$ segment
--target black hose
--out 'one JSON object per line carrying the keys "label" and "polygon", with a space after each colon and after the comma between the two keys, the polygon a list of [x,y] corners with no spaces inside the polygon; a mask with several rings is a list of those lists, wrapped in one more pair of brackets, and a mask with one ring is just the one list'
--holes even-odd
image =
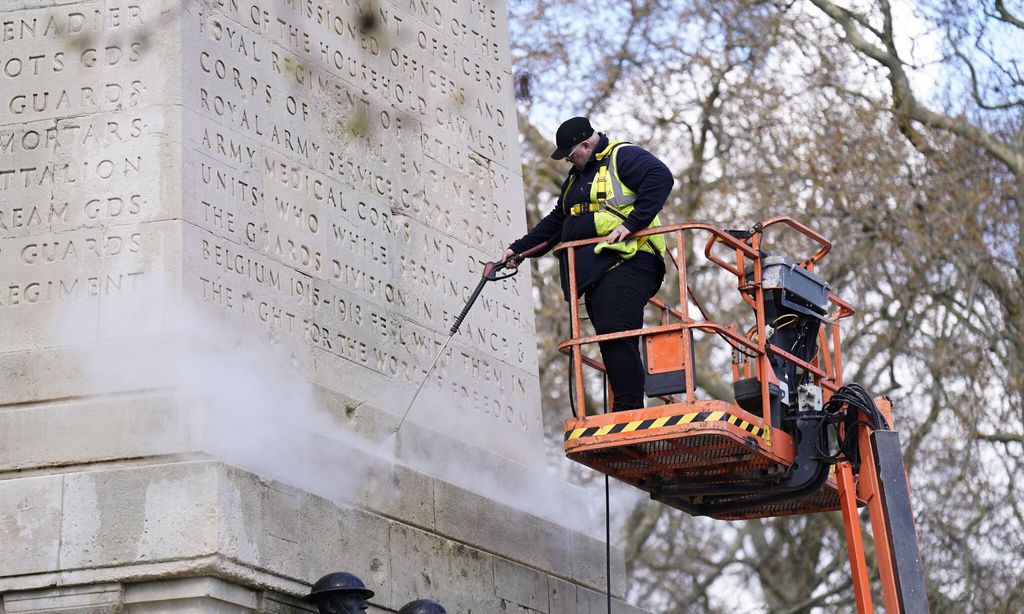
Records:
{"label": "black hose", "polygon": [[[824,437],[820,424],[826,418],[815,412],[804,412],[798,415],[797,459],[784,480],[770,487],[767,492],[725,500],[693,505],[696,514],[709,515],[728,513],[736,513],[762,506],[798,499],[818,491],[828,479],[829,471],[829,464],[815,457],[822,442],[813,440]],[[811,421],[819,424],[810,425]],[[735,493],[745,495],[748,493]]]}
{"label": "black hose", "polygon": [[[606,532],[606,556],[607,602],[608,614],[611,614],[612,601],[611,592],[611,567],[610,520],[610,505],[609,482],[609,476],[605,472],[605,476]],[[603,373],[603,405],[604,413],[608,414],[607,373]]]}
{"label": "black hose", "polygon": [[[860,466],[860,453],[856,434],[859,426],[863,425],[874,430],[890,431],[890,426],[870,395],[862,385],[855,383],[842,386],[821,408],[829,417],[829,425],[835,430],[839,449],[833,454],[823,453],[822,457],[829,463],[834,463],[844,459],[850,463],[856,473]],[[839,428],[840,423],[844,428]]]}
{"label": "black hose", "polygon": [[[608,614],[612,614],[611,571],[610,515],[610,490],[608,473],[604,473],[605,483],[605,517],[606,551],[606,594]],[[569,378],[568,376],[570,405],[574,419],[579,417],[575,403],[574,378],[575,378],[573,353],[569,352]],[[602,384],[604,413],[608,413],[608,393],[607,374],[604,372]]]}

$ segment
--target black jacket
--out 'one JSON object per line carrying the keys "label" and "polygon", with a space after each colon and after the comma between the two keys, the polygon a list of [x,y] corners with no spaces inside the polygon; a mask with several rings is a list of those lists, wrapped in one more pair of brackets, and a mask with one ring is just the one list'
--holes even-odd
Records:
{"label": "black jacket", "polygon": [[[593,154],[582,172],[573,168],[562,183],[557,204],[539,223],[524,236],[511,244],[510,249],[517,254],[545,242],[549,242],[549,248],[560,242],[597,237],[593,213],[570,217],[567,212],[573,205],[589,202],[591,185],[599,166]],[[635,232],[648,226],[662,209],[674,183],[671,172],[659,159],[639,146],[624,146],[617,151],[617,170],[622,182],[636,193],[634,209],[623,223],[630,232]],[[576,278],[580,295],[620,258],[614,250],[605,250],[600,254],[595,253],[592,245],[576,250]],[[562,251],[559,255],[562,289],[567,301],[569,297],[567,253]],[[601,134],[595,152],[603,151],[609,143],[608,136]],[[562,194],[570,180],[575,180],[563,203]]]}

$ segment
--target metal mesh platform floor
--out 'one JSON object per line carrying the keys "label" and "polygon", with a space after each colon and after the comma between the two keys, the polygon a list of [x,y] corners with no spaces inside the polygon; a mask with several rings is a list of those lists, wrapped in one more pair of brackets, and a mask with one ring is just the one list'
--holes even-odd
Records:
{"label": "metal mesh platform floor", "polygon": [[[718,501],[740,501],[772,492],[772,485],[784,475],[787,465],[766,454],[755,439],[723,431],[719,433],[667,434],[662,438],[640,441],[626,440],[590,448],[580,446],[568,454],[571,459],[650,493],[655,500],[691,513],[699,503]],[[831,481],[818,491],[796,499],[757,505],[739,512],[715,514],[715,518],[730,520],[769,517],[839,510],[838,492]],[[756,492],[742,495],[661,495],[663,487],[680,486],[704,491],[738,486]]]}

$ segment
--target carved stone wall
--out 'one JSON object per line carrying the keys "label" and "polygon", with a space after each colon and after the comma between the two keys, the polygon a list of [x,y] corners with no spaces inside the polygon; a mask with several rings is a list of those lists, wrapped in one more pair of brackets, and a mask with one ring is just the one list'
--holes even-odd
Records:
{"label": "carved stone wall", "polygon": [[[307,612],[299,597],[323,572],[355,571],[377,592],[371,611],[391,611],[412,598],[433,596],[456,612],[595,612],[604,607],[604,544],[593,537],[584,494],[545,472],[530,282],[526,274],[489,287],[437,364],[400,435],[388,437],[477,281],[482,265],[526,229],[504,4],[493,0],[6,0],[0,7],[0,542],[0,612]],[[613,558],[615,595],[624,594],[620,553]]]}

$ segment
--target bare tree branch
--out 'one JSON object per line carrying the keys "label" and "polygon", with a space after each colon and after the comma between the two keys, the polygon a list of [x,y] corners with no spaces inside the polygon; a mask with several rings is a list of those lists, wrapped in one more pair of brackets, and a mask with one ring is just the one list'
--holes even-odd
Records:
{"label": "bare tree branch", "polygon": [[606,72],[604,77],[594,88],[593,92],[585,106],[587,115],[592,115],[603,108],[611,93],[618,84],[623,73],[624,67],[630,60],[630,46],[638,29],[642,27],[645,20],[650,14],[653,9],[652,3],[633,0],[631,2],[630,20],[616,53],[608,57],[606,61],[610,67]]}
{"label": "bare tree branch", "polygon": [[979,433],[978,436],[981,440],[999,443],[1017,443],[1024,444],[1024,434],[1018,433]]}
{"label": "bare tree branch", "polygon": [[995,7],[1000,19],[1001,20],[1020,29],[1024,29],[1024,20],[1022,20],[1013,15],[1005,8],[1003,0],[995,0]]}
{"label": "bare tree branch", "polygon": [[[810,0],[843,29],[849,43],[860,52],[888,69],[893,98],[893,111],[899,117],[918,122],[927,127],[944,130],[966,139],[982,148],[994,158],[1004,164],[1015,176],[1022,173],[1021,153],[1012,147],[963,118],[950,117],[929,109],[918,101],[910,85],[909,79],[903,68],[903,63],[895,52],[895,43],[891,38],[883,39],[887,49],[881,49],[866,40],[848,11],[827,0]],[[908,134],[908,139],[917,146],[915,138]],[[889,11],[885,10],[887,20],[892,20]]]}
{"label": "bare tree branch", "polygon": [[963,64],[967,67],[970,78],[972,98],[980,108],[988,110],[1003,110],[1018,106],[1024,105],[1024,98],[1020,98],[1002,103],[995,104],[986,102],[979,86],[977,71],[972,61],[957,48],[954,51],[954,55],[961,60]]}

